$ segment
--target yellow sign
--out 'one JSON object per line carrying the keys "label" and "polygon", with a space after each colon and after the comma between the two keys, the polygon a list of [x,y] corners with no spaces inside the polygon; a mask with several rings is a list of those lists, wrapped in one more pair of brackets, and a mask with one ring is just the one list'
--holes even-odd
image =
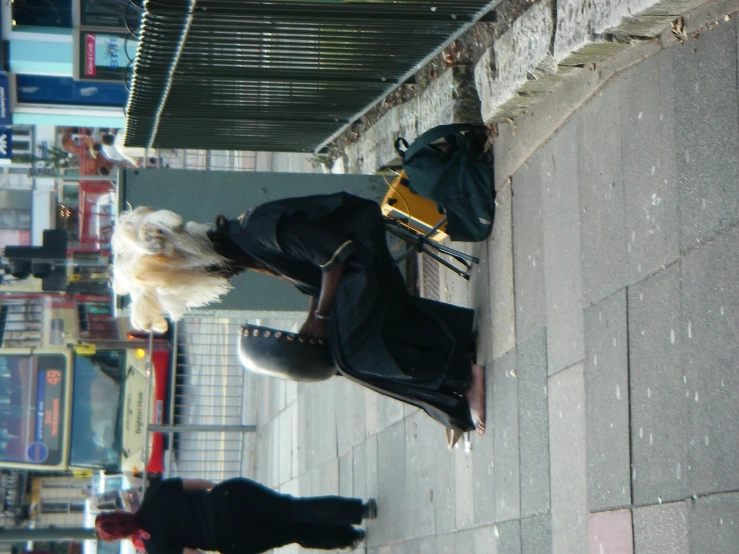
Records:
{"label": "yellow sign", "polygon": [[96,351],[96,346],[93,344],[79,344],[75,346],[75,354],[82,356],[91,356],[95,355]]}

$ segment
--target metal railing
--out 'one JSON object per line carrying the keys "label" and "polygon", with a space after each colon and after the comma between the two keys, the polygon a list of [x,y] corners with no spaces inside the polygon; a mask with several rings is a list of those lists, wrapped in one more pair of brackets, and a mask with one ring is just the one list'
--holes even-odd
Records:
{"label": "metal railing", "polygon": [[29,348],[41,346],[43,317],[43,300],[39,298],[24,298],[22,294],[20,298],[0,298],[0,347],[7,348]]}
{"label": "metal railing", "polygon": [[223,150],[200,150],[178,149],[174,151],[177,155],[161,155],[160,160],[160,166],[173,169],[184,169],[206,171],[256,171],[256,165],[257,153],[253,151]]}
{"label": "metal railing", "polygon": [[27,506],[26,491],[28,480],[28,472],[24,471],[5,470],[0,475],[0,525],[5,528],[11,528],[24,519],[27,511]]}
{"label": "metal railing", "polygon": [[167,476],[202,478],[218,481],[236,476],[252,474],[253,446],[256,416],[256,397],[255,376],[244,371],[238,357],[237,341],[243,321],[222,317],[211,317],[188,315],[179,323],[175,324],[169,390],[169,417],[167,425],[149,425],[148,432],[162,432],[169,437],[169,447],[165,464]]}
{"label": "metal railing", "polygon": [[417,69],[491,10],[500,0],[402,0],[365,2],[229,0],[148,0],[144,13],[127,111],[126,145],[143,147],[275,151],[312,151],[327,143],[395,87],[409,78]]}

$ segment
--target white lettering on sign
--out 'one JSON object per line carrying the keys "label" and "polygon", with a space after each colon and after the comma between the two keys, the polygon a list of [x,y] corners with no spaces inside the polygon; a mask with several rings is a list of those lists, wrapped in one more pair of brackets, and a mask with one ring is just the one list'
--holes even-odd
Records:
{"label": "white lettering on sign", "polygon": [[85,60],[85,76],[95,76],[96,74],[95,47],[96,48],[96,34],[88,34],[86,37],[85,51],[86,55]]}

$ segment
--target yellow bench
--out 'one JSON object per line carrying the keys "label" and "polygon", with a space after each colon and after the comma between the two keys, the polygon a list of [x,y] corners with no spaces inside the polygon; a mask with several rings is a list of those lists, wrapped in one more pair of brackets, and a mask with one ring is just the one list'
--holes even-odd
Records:
{"label": "yellow bench", "polygon": [[[382,214],[423,235],[432,230],[444,216],[438,209],[434,202],[412,192],[408,186],[408,180],[405,172],[401,170],[397,177],[389,185],[389,189],[381,204]],[[428,237],[432,240],[439,242],[447,238],[446,230],[446,222],[434,234]]]}

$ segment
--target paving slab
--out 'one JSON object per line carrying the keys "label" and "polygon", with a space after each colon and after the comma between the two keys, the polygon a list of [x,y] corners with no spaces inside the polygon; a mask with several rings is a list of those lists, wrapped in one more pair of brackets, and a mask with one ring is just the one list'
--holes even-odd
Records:
{"label": "paving slab", "polygon": [[294,479],[298,476],[300,471],[299,460],[299,447],[300,441],[299,436],[300,432],[299,417],[299,410],[298,401],[296,400],[291,406],[292,423],[291,442],[291,450],[290,454],[291,460],[291,478]]}
{"label": "paving slab", "polygon": [[583,300],[586,306],[597,302],[626,285],[627,256],[624,223],[624,195],[622,143],[620,109],[623,83],[619,80],[593,98],[592,102],[582,110],[577,120],[580,129],[582,144],[589,145],[597,144],[599,148],[584,148],[577,157],[577,176],[580,211],[579,215],[582,258],[582,285]]}
{"label": "paving slab", "polygon": [[495,409],[497,405],[496,394],[497,390],[494,375],[497,364],[489,364],[487,368],[487,400],[488,410],[487,421],[492,423],[487,429],[485,436],[473,443],[471,455],[473,478],[474,526],[490,525],[496,521],[496,482],[497,478],[496,469],[502,469],[495,456],[495,440],[494,435],[497,423],[495,416]]}
{"label": "paving slab", "polygon": [[367,489],[364,496],[379,498],[379,443],[378,436],[368,437],[366,444],[366,472],[365,481]]}
{"label": "paving slab", "polygon": [[436,536],[423,537],[424,538],[407,541],[403,543],[403,554],[437,554],[437,541]]}
{"label": "paving slab", "polygon": [[634,509],[633,514],[633,529],[635,550],[641,554],[687,554],[691,552],[688,539],[688,503],[684,501],[665,504],[650,505]]}
{"label": "paving slab", "polygon": [[588,521],[589,535],[589,550],[590,554],[603,553],[633,554],[634,550],[632,527],[632,516],[630,510],[622,509],[622,510],[602,512],[591,514]]}
{"label": "paving slab", "polygon": [[[520,554],[522,549],[521,540],[521,522],[517,519],[498,523],[492,527],[492,535],[494,539],[494,548],[493,552],[500,554]],[[475,552],[482,552],[482,550],[478,550]],[[486,532],[490,529],[486,528]]]}
{"label": "paving slab", "polygon": [[368,436],[378,433],[401,420],[404,414],[404,408],[403,403],[393,399],[379,395],[373,391],[365,389],[365,404],[367,408],[366,419],[366,432]]}
{"label": "paving slab", "polygon": [[737,66],[735,62],[737,47],[737,27],[735,23],[720,25],[710,32],[710,40],[692,40],[688,47],[676,52],[673,64],[675,75],[700,74],[701,78],[676,84],[675,113],[678,118],[674,136],[677,150],[676,169],[678,180],[680,227],[680,249],[686,250],[739,220],[739,152],[736,146],[739,142],[739,123],[737,91]]}
{"label": "paving slab", "polygon": [[736,417],[739,412],[739,343],[739,258],[739,226],[718,236],[712,241],[687,254],[682,261],[682,323],[684,343],[682,364],[687,374],[688,399],[688,461],[689,493],[700,494],[739,489],[739,436]]}
{"label": "paving slab", "polygon": [[[291,452],[293,441],[293,433],[297,433],[297,429],[293,428],[293,411],[297,409],[297,406],[293,405],[282,411],[276,418],[278,430],[278,446],[279,452]],[[292,479],[292,455],[280,455],[278,459],[277,483],[283,483]]]}
{"label": "paving slab", "polygon": [[436,530],[435,519],[435,489],[437,452],[443,456],[445,445],[441,439],[442,431],[439,424],[422,412],[419,411],[405,419],[405,467],[403,471],[405,475],[404,504],[405,510],[403,536],[407,538],[416,538],[434,534]]}
{"label": "paving slab", "polygon": [[301,431],[299,435],[299,466],[306,469],[322,463],[337,456],[336,425],[336,399],[335,388],[340,377],[336,377],[329,380],[314,384],[305,388],[305,392],[298,403],[299,417],[301,424]]}
{"label": "paving slab", "polygon": [[542,209],[542,189],[541,184],[545,179],[542,173],[542,165],[538,159],[529,161],[517,172],[511,185],[513,192],[512,206],[513,226],[513,249],[515,284],[515,304],[516,338],[520,345],[545,326],[544,252],[543,248],[544,236]]}
{"label": "paving slab", "polygon": [[447,533],[445,534],[441,534],[437,536],[436,550],[437,554],[457,554],[456,542],[457,544],[457,535],[454,533]]}
{"label": "paving slab", "polygon": [[691,552],[708,552],[726,554],[736,552],[739,544],[739,493],[720,494],[694,499],[692,514],[688,517],[689,541]]}
{"label": "paving slab", "polygon": [[542,329],[518,347],[517,374],[518,390],[521,499],[521,517],[527,517],[538,514],[544,514],[550,512],[550,470],[548,397],[547,393],[546,330]]}
{"label": "paving slab", "polygon": [[494,361],[492,374],[493,386],[493,423],[494,443],[494,518],[496,523],[519,518],[521,514],[520,507],[520,471],[518,387],[517,368],[517,354],[515,350]]}
{"label": "paving slab", "polygon": [[664,52],[634,68],[624,86],[628,85],[630,93],[622,95],[621,110],[621,132],[623,139],[624,216],[624,238],[627,248],[626,279],[629,284],[640,281],[648,275],[673,262],[679,256],[679,223],[675,166],[676,151],[674,138],[676,131],[674,57],[679,50]]}
{"label": "paving slab", "polygon": [[474,472],[473,457],[468,455],[463,447],[459,447],[454,450],[454,467],[455,481],[454,485],[455,499],[455,530],[461,530],[475,527],[475,477]]}
{"label": "paving slab", "polygon": [[532,517],[524,518],[520,521],[521,529],[521,554],[551,554],[552,550],[552,528],[551,515],[540,515]]}
{"label": "paving slab", "polygon": [[405,425],[402,420],[382,430],[378,435],[377,450],[378,498],[385,500],[376,520],[375,531],[369,538],[369,545],[378,545],[396,542],[404,538],[404,530],[407,500],[405,496],[405,470],[406,466],[405,457]]}
{"label": "paving slab", "polygon": [[579,221],[578,183],[576,178],[580,148],[578,144],[577,125],[568,125],[551,142],[543,148],[541,157],[544,165],[542,186],[543,190],[544,266],[546,304],[547,348],[548,368],[550,375],[581,361],[584,355],[583,334],[581,248]]}
{"label": "paving slab", "polygon": [[568,554],[587,551],[588,540],[587,517],[586,446],[584,363],[580,363],[549,377],[549,415],[551,474],[551,502],[553,549],[553,554]]}
{"label": "paving slab", "polygon": [[[367,453],[369,442],[361,442],[352,449],[352,494],[362,498],[370,498],[377,492],[368,484],[368,465],[370,461]],[[376,458],[372,460],[372,464],[376,469]],[[372,443],[376,444],[376,435]]]}
{"label": "paving slab", "polygon": [[688,401],[687,376],[682,365],[681,351],[683,340],[680,300],[680,267],[678,262],[629,289],[628,296],[629,352],[631,416],[632,490],[634,506],[684,499],[687,494],[686,432]]}
{"label": "paving slab", "polygon": [[435,531],[437,535],[453,532],[456,528],[456,493],[455,452],[446,450],[439,452],[439,448],[447,448],[439,444],[438,439],[439,430],[437,425],[435,448],[434,465],[435,473],[433,495],[433,507],[435,519]]}
{"label": "paving slab", "polygon": [[486,536],[480,534],[480,530],[476,529],[471,530],[464,530],[455,534],[455,543],[454,547],[456,553],[469,552],[475,552],[478,544],[490,544],[490,540],[486,540]]}
{"label": "paving slab", "polygon": [[589,511],[603,511],[631,504],[629,412],[629,378],[626,292],[624,288],[585,310],[585,386],[586,400],[588,503]]}
{"label": "paving slab", "polygon": [[353,457],[352,452],[346,452],[338,458],[338,495],[349,497],[354,497],[353,482]]}
{"label": "paving slab", "polygon": [[346,379],[341,379],[337,382],[336,391],[336,408],[337,448],[340,455],[350,451],[353,446],[366,439],[366,413],[365,406],[366,392],[364,388],[357,384]]}

